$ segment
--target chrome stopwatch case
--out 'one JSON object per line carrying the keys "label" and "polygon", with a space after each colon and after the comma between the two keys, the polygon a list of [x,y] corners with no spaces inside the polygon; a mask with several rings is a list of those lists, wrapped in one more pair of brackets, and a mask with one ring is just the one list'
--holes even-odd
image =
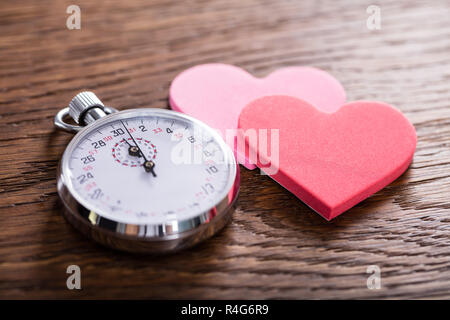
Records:
{"label": "chrome stopwatch case", "polygon": [[[55,117],[55,124],[58,128],[77,133],[67,147],[60,162],[57,178],[57,190],[63,204],[66,219],[87,236],[107,246],[126,251],[156,253],[170,252],[192,246],[216,233],[230,220],[239,189],[239,170],[232,152],[217,132],[200,121],[181,113],[160,109],[132,109],[118,112],[114,109],[106,107],[92,92],[82,92],[71,101],[68,107],[61,110]],[[78,125],[70,125],[63,120],[70,114]]]}

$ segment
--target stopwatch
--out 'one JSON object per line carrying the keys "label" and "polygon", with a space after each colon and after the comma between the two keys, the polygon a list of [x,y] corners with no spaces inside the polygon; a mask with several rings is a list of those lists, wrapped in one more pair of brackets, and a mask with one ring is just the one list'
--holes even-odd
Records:
{"label": "stopwatch", "polygon": [[[226,225],[234,210],[239,188],[239,169],[233,153],[218,132],[195,118],[171,110],[152,108],[131,109],[120,111],[104,105],[93,92],[81,92],[72,99],[68,106],[57,113],[54,122],[57,128],[77,133],[64,151],[57,173],[57,190],[64,207],[64,214],[68,221],[85,235],[102,244],[116,249],[134,252],[161,253],[175,251],[192,246],[212,236]],[[70,115],[76,124],[69,124],[66,120]]]}

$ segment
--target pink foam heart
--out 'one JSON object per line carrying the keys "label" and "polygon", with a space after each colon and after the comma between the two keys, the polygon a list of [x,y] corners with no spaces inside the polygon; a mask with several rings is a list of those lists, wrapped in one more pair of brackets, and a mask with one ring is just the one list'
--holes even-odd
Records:
{"label": "pink foam heart", "polygon": [[[258,159],[253,159],[264,171],[264,163],[271,163],[272,172],[271,177],[328,220],[337,216],[392,182],[405,171],[412,160],[417,140],[415,129],[402,113],[389,105],[378,102],[359,101],[346,104],[334,113],[324,113],[306,102],[292,97],[282,96],[274,96],[257,99],[245,107],[239,118],[239,127],[244,130],[279,129],[279,158],[274,155],[267,156],[263,146],[256,140],[246,139],[247,146],[258,155]],[[269,141],[268,150],[272,148],[273,141]]]}
{"label": "pink foam heart", "polygon": [[[263,78],[256,78],[242,69],[231,65],[221,64],[206,64],[193,67],[182,72],[174,79],[171,85],[169,98],[172,109],[188,114],[203,121],[212,127],[218,129],[225,138],[225,130],[236,130],[240,111],[250,102],[261,97],[271,95],[287,95],[300,98],[316,106],[319,110],[327,112],[335,112],[345,101],[345,91],[339,82],[329,74],[321,70],[308,67],[289,67],[280,69]],[[238,161],[250,169],[256,168],[240,150],[236,150],[235,139],[227,139],[230,146],[236,153]]]}

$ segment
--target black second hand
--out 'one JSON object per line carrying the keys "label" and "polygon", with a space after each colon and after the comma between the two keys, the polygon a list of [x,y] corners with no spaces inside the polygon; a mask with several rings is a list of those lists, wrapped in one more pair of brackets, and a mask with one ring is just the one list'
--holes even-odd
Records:
{"label": "black second hand", "polygon": [[[144,159],[144,168],[147,172],[151,172],[154,177],[156,177],[156,175],[153,168],[154,168],[155,165],[154,165],[153,161],[148,161],[145,156],[144,154],[127,128],[121,119],[120,121],[135,145],[138,149],[140,153]],[[126,141],[130,146],[132,145]]]}

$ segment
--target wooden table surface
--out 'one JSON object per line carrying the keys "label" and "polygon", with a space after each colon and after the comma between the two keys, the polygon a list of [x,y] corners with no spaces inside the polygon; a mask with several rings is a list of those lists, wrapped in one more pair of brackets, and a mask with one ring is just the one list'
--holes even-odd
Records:
{"label": "wooden table surface", "polygon": [[[0,10],[0,298],[340,298],[450,298],[450,1],[376,1],[381,10],[381,30],[369,30],[366,26],[368,1],[241,1],[170,1],[166,0],[88,1],[16,1],[1,1]],[[241,193],[232,223],[217,236],[193,249],[171,256],[154,257],[133,255],[106,249],[86,239],[71,227],[62,216],[55,185],[57,163],[72,135],[54,130],[52,121],[56,112],[81,90],[93,90],[106,104],[117,107],[147,107],[168,108],[168,89],[172,79],[183,69],[210,61],[237,65],[260,77],[280,67],[295,65],[315,66],[328,71],[340,80],[346,89],[349,100],[367,99],[385,101],[398,107],[415,126],[418,136],[418,144],[413,163],[407,172],[395,182],[331,222],[327,222],[268,177],[242,168]],[[66,267],[72,264],[80,265],[82,274],[82,290],[67,290],[66,285]],[[81,6],[81,30],[68,30],[66,8],[73,3]],[[366,285],[368,265],[378,265],[381,269],[381,290],[369,290]]]}

